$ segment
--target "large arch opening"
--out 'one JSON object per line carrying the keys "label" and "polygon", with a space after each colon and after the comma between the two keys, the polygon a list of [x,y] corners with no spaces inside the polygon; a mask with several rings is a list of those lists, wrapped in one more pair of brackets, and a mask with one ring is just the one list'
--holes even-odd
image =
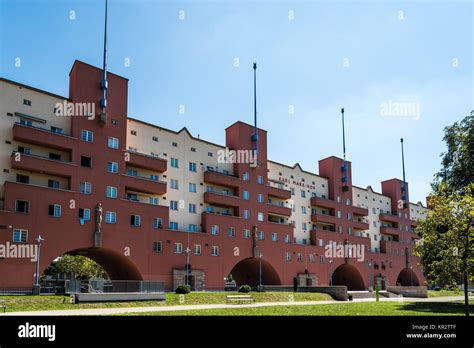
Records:
{"label": "large arch opening", "polygon": [[[113,250],[101,248],[85,248],[83,249],[77,249],[66,252],[62,255],[78,256],[82,256],[94,261],[103,268],[110,280],[143,280],[140,272],[130,259],[123,255]],[[46,270],[51,267],[51,263]]]}
{"label": "large arch opening", "polygon": [[[237,263],[233,268],[230,273],[235,281],[237,286],[240,286],[246,284],[252,286],[259,286],[260,266],[260,258],[247,258]],[[262,259],[261,261],[261,265],[262,285],[281,285],[281,281],[278,274],[271,264],[267,261]]]}
{"label": "large arch opening", "polygon": [[397,278],[397,285],[406,286],[419,286],[420,284],[418,279],[415,273],[412,269],[408,268],[404,268],[399,274]]}
{"label": "large arch opening", "polygon": [[356,267],[347,264],[343,264],[338,267],[334,272],[332,276],[332,285],[343,285],[347,286],[348,290],[356,291],[365,290],[365,287],[363,279]]}

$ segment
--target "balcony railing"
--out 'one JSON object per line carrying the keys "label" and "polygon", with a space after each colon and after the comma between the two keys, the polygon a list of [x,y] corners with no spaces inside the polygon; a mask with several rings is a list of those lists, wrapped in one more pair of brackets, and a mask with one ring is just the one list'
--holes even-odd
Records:
{"label": "balcony railing", "polygon": [[313,206],[318,206],[331,209],[335,209],[338,205],[338,203],[336,201],[325,198],[315,196],[310,198],[310,204]]}
{"label": "balcony railing", "polygon": [[131,175],[123,174],[125,187],[130,190],[135,191],[151,194],[165,194],[167,191],[167,183],[162,181],[154,180],[146,177]]}
{"label": "balcony railing", "polygon": [[13,127],[13,139],[17,141],[53,148],[65,151],[70,151],[74,148],[77,139],[69,135],[62,133],[55,132],[50,130],[34,126],[31,126],[18,123],[15,123]]}
{"label": "balcony railing", "polygon": [[267,186],[268,191],[268,195],[274,197],[286,200],[291,198],[291,191],[280,188],[273,186]]}
{"label": "balcony railing", "polygon": [[241,186],[241,179],[238,177],[234,175],[224,173],[213,170],[206,170],[204,173],[204,182],[217,185],[226,187],[237,188]]}
{"label": "balcony railing", "polygon": [[321,223],[336,224],[339,219],[336,216],[327,214],[311,214],[311,221],[315,223]]}
{"label": "balcony railing", "polygon": [[53,159],[47,157],[17,152],[13,152],[11,156],[11,167],[14,169],[23,170],[31,172],[44,174],[68,178],[72,177],[78,165],[69,162]]}
{"label": "balcony railing", "polygon": [[149,170],[161,173],[167,171],[167,160],[154,156],[149,155],[131,150],[127,150],[126,152],[129,156],[128,157],[128,163],[132,166]]}
{"label": "balcony railing", "polygon": [[210,204],[219,206],[230,207],[239,207],[242,202],[242,200],[240,197],[227,194],[209,191],[208,191],[204,193],[204,202]]}
{"label": "balcony railing", "polygon": [[291,216],[292,212],[291,208],[280,205],[269,203],[267,203],[268,212],[269,214],[273,214],[287,216]]}

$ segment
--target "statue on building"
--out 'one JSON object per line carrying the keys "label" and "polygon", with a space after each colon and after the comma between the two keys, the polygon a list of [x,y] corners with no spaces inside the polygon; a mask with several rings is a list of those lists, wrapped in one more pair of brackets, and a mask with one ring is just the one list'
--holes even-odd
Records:
{"label": "statue on building", "polygon": [[94,246],[97,247],[101,247],[102,245],[102,229],[101,231],[103,216],[103,209],[100,202],[97,206],[96,209],[96,217],[95,221],[96,223],[96,227],[94,237]]}

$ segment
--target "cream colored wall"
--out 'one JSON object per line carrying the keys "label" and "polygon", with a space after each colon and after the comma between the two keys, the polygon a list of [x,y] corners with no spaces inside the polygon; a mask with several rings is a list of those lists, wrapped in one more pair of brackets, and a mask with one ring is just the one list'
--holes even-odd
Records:
{"label": "cream colored wall", "polygon": [[[321,177],[315,174],[302,171],[298,165],[294,169],[274,162],[268,162],[268,178],[279,181],[283,178],[290,180],[284,184],[282,188],[289,190],[293,188],[295,193],[287,203],[287,207],[295,206],[295,210],[287,221],[295,221],[294,237],[297,243],[303,243],[304,238],[308,244],[310,239],[309,231],[312,229],[310,200],[313,192],[319,197],[328,196],[327,183],[327,179]],[[304,184],[312,187],[302,187],[294,183],[302,183],[304,178]],[[305,190],[306,194],[305,198],[301,198],[301,190]],[[306,206],[306,214],[302,214],[302,206]],[[303,230],[302,225],[305,221],[307,229]],[[279,187],[278,185],[270,182],[271,186]]]}
{"label": "cream colored wall", "polygon": [[426,214],[428,213],[429,209],[423,206],[421,202],[416,203],[418,204],[411,203],[409,204],[410,210],[410,218],[413,220],[417,221],[417,220],[426,218]]}
{"label": "cream colored wall", "polygon": [[[170,210],[170,222],[178,222],[179,230],[187,230],[189,224],[195,224],[199,231],[201,222],[201,213],[206,210],[208,205],[203,203],[206,186],[213,186],[217,193],[224,188],[204,183],[203,176],[207,166],[216,167],[219,171],[227,170],[232,174],[232,164],[217,163],[218,153],[223,147],[194,139],[184,130],[178,133],[149,125],[129,119],[127,126],[127,148],[131,146],[139,152],[150,155],[152,153],[157,154],[168,161],[168,167],[167,172],[159,176],[160,180],[167,182],[168,186],[166,196],[159,198],[159,204],[169,206],[171,200],[178,202],[179,211]],[[178,180],[179,190],[171,189],[170,184],[171,179]],[[189,162],[196,162],[197,172],[189,172]],[[171,167],[171,158],[178,158],[179,168]],[[189,183],[196,184],[197,193],[189,193]],[[189,213],[189,203],[196,205],[196,214]],[[158,143],[152,140],[152,136],[158,137]],[[130,134],[132,130],[137,132],[136,136]],[[178,143],[178,147],[171,146],[173,142]],[[190,148],[195,148],[197,152],[192,152]],[[209,152],[213,153],[212,157],[207,156]]]}
{"label": "cream colored wall", "polygon": [[[362,232],[362,235],[370,237],[371,241],[371,247],[373,252],[380,251],[380,241],[381,237],[380,230],[381,222],[379,218],[379,214],[384,213],[391,212],[391,202],[390,198],[373,191],[370,188],[366,189],[362,189],[354,186],[352,189],[354,205],[360,207],[368,209],[369,214],[367,218],[369,225],[369,230]],[[376,241],[374,236],[378,236]]]}
{"label": "cream colored wall", "polygon": [[[46,120],[46,123],[33,122],[34,126],[41,127],[49,130],[52,125],[63,129],[64,133],[68,134],[70,131],[70,118],[66,117],[58,117],[54,115],[54,108],[57,103],[61,103],[65,100],[57,97],[4,81],[0,81],[0,138],[2,142],[0,149],[0,198],[3,198],[3,185],[5,181],[15,181],[17,170],[11,169],[10,164],[10,157],[12,152],[17,150],[22,143],[13,140],[13,126],[15,122],[19,122],[20,117],[14,115],[17,112]],[[24,173],[30,176],[30,181],[42,185],[47,186],[47,177],[38,174]],[[62,153],[59,151],[50,151],[45,148],[28,145],[32,149],[32,153],[36,153],[47,156],[49,152]],[[31,101],[31,106],[23,105],[23,99],[27,99]],[[51,178],[59,181],[63,183],[62,179],[51,177]],[[14,116],[6,116],[9,112]],[[4,169],[9,170],[9,173],[5,173]],[[4,143],[11,140],[11,144]]]}

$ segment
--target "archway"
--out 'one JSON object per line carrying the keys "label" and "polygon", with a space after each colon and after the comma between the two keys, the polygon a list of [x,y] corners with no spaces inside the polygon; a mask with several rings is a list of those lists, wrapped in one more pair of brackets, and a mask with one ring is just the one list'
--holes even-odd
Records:
{"label": "archway", "polygon": [[[237,263],[233,268],[230,273],[238,286],[245,284],[252,286],[259,286],[260,266],[260,260],[257,258],[247,258]],[[279,275],[270,263],[262,258],[261,265],[262,273],[262,285],[281,285],[281,281]]]}
{"label": "archway", "polygon": [[363,279],[356,267],[347,264],[343,264],[338,267],[334,272],[332,276],[332,285],[343,285],[347,286],[348,290],[365,290],[365,287]]}
{"label": "archway", "polygon": [[104,269],[111,280],[141,280],[143,279],[139,270],[127,257],[113,250],[101,248],[84,248],[82,249],[76,249],[65,253],[62,255],[80,255],[91,259],[101,266]]}
{"label": "archway", "polygon": [[397,278],[397,284],[403,286],[420,286],[419,281],[415,273],[412,269],[408,268],[404,268],[399,274]]}

